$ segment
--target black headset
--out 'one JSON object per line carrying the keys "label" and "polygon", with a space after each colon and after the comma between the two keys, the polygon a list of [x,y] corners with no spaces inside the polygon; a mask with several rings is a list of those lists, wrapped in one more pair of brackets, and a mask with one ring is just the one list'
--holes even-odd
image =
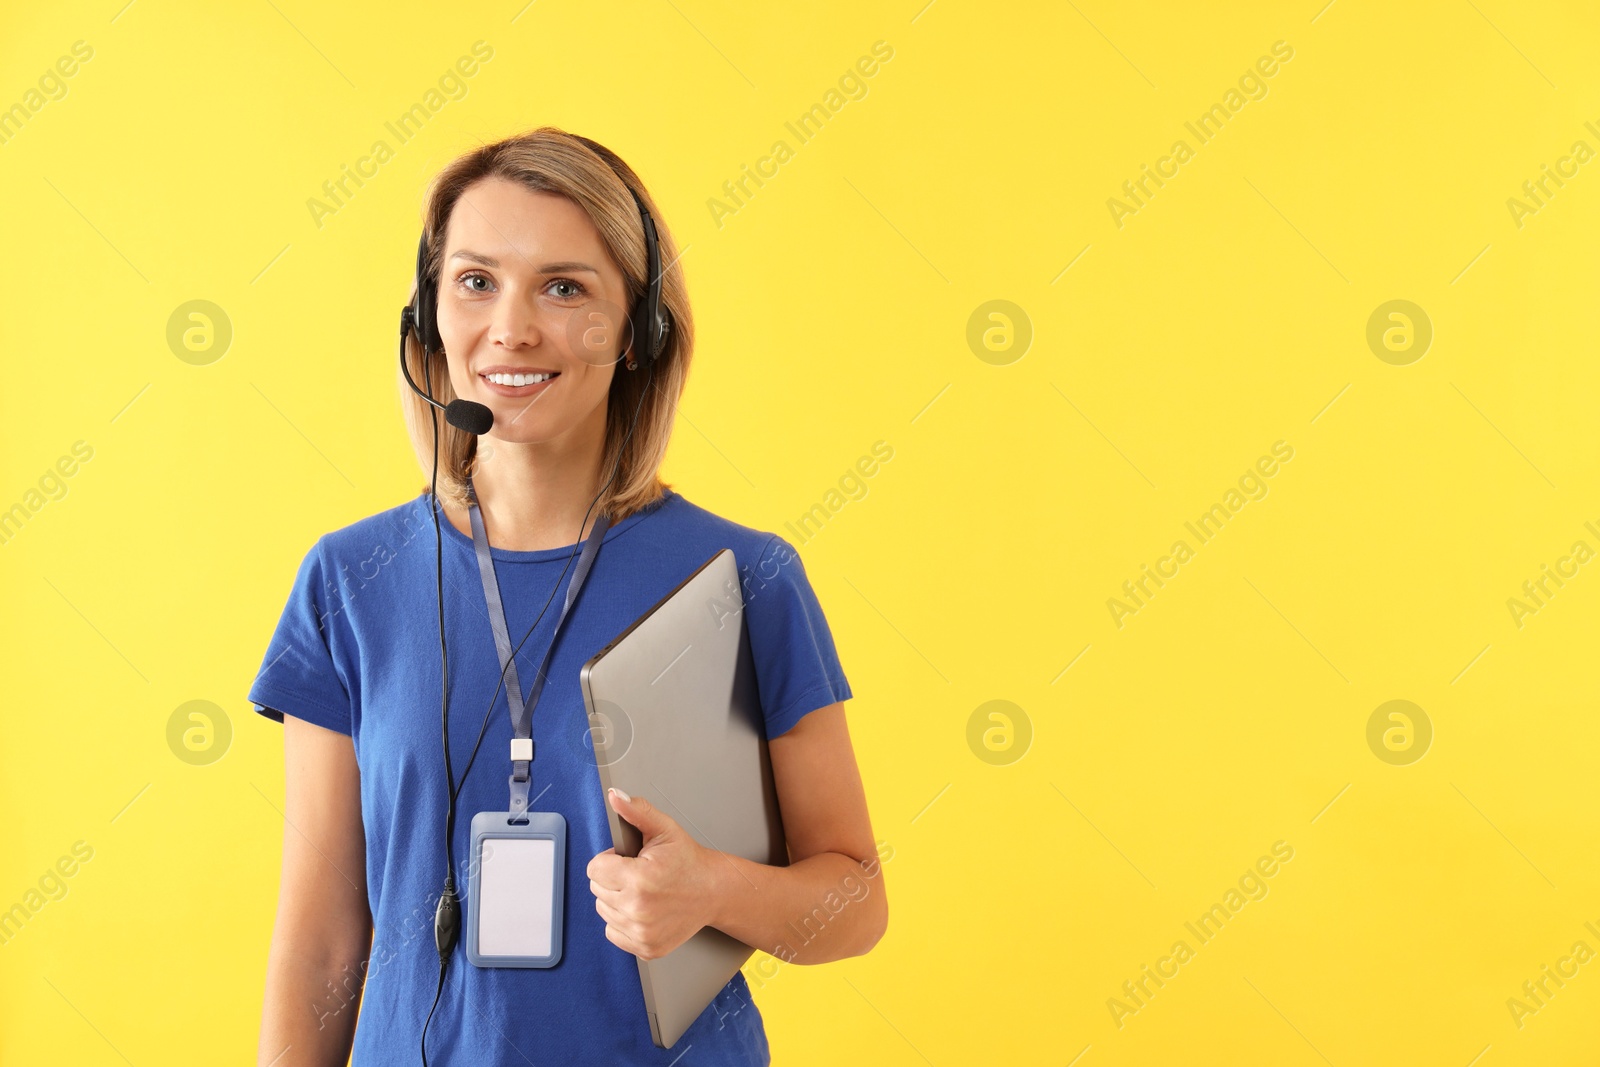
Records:
{"label": "black headset", "polygon": [[[478,752],[507,674],[505,667],[486,711],[474,749],[458,784],[451,768],[448,726],[448,663],[444,632],[442,585],[442,535],[440,531],[437,480],[440,445],[437,415],[431,419],[434,431],[434,458],[430,504],[435,526],[442,684],[441,731],[448,800],[445,836],[446,880],[436,908],[434,930],[440,965],[438,986],[421,1034],[421,1063],[426,1067],[426,1033],[441,994],[448,963],[460,933],[461,905],[454,883],[453,830],[456,802]],[[646,286],[630,314],[629,371],[642,362],[648,374],[631,423],[611,475],[600,494],[615,480],[626,444],[631,437],[672,326],[670,314],[661,304],[662,278],[658,237],[654,221],[637,191],[627,182],[618,158],[598,143],[583,137],[572,135],[608,164],[627,189],[639,207],[647,255]],[[414,394],[445,414],[447,423],[480,437],[493,426],[493,413],[487,406],[459,398],[443,405],[417,385],[406,362],[405,340],[408,332],[416,333],[424,362],[444,348],[437,324],[437,277],[427,271],[428,233],[424,230],[419,241],[415,272],[415,298],[401,311],[399,360],[405,380]],[[507,668],[544,616],[544,608],[508,658]],[[546,610],[566,575],[565,566],[544,606]],[[567,561],[569,566],[580,545],[575,543]],[[431,378],[424,368],[424,378],[431,390]],[[587,511],[579,531],[589,523]]]}

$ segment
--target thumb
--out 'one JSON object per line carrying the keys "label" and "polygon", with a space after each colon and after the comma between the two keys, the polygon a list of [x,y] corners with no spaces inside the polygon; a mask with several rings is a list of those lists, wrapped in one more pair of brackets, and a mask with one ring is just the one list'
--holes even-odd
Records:
{"label": "thumb", "polygon": [[614,809],[643,835],[643,847],[647,847],[652,841],[668,834],[676,828],[676,823],[643,797],[634,798],[622,790],[612,787],[608,792]]}

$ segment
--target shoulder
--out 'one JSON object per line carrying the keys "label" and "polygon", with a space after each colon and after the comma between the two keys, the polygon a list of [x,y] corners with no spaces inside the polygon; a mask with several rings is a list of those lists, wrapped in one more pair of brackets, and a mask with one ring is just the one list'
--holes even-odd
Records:
{"label": "shoulder", "polygon": [[680,498],[669,500],[658,529],[660,540],[650,541],[651,551],[673,556],[669,540],[691,544],[686,557],[677,554],[675,567],[687,572],[721,548],[733,549],[738,567],[744,612],[767,738],[781,737],[809,712],[853,697],[822,605],[794,546],[782,534],[733,521]]}
{"label": "shoulder", "polygon": [[742,524],[698,505],[677,491],[669,489],[659,501],[642,514],[657,516],[652,520],[659,534],[689,534],[720,539],[736,551],[747,550],[758,552],[776,536],[773,532]]}
{"label": "shoulder", "polygon": [[328,563],[351,565],[367,560],[384,562],[426,528],[431,540],[432,516],[425,501],[425,494],[420,494],[402,503],[367,516],[323,534],[312,548],[312,553],[321,555]]}
{"label": "shoulder", "polygon": [[732,549],[741,567],[755,565],[775,552],[780,544],[786,544],[777,533],[738,522],[700,506],[674,490],[668,490],[661,500],[642,513],[653,516],[650,522],[653,540],[687,541],[700,545],[714,545]]}
{"label": "shoulder", "polygon": [[797,550],[781,533],[741,523],[699,506],[675,491],[669,491],[662,501],[652,507],[659,516],[650,522],[652,543],[682,549],[697,564],[721,547],[733,550],[747,603],[757,593],[774,585],[808,586],[808,580]]}

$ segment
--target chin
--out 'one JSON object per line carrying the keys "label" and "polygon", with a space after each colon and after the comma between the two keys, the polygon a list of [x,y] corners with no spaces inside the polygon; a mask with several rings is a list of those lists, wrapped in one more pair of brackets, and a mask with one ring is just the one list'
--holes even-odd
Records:
{"label": "chin", "polygon": [[541,444],[562,437],[568,428],[550,426],[525,413],[514,424],[511,420],[517,417],[518,412],[514,409],[506,412],[495,411],[495,423],[486,439],[505,444]]}

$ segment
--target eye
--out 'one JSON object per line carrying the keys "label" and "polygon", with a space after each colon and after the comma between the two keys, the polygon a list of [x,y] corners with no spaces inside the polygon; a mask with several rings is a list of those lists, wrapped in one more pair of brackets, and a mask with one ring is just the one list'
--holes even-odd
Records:
{"label": "eye", "polygon": [[470,271],[461,275],[458,279],[458,285],[467,286],[469,292],[480,293],[489,291],[485,289],[471,288],[468,284],[472,279],[480,280],[492,285],[492,281],[484,273],[477,271]]}
{"label": "eye", "polygon": [[556,294],[563,299],[574,299],[586,294],[587,290],[579,283],[570,279],[554,279],[549,286],[564,286],[569,287],[572,291],[566,294]]}

